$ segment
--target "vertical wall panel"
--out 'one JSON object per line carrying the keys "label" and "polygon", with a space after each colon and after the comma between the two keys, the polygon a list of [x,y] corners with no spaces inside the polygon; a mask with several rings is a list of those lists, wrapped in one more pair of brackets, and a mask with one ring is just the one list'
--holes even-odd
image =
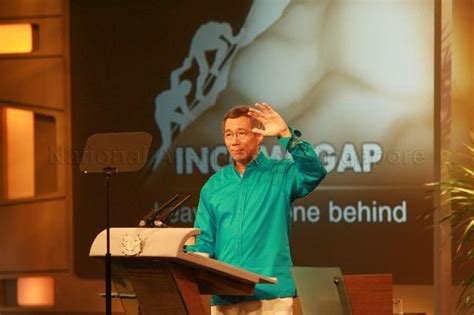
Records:
{"label": "vertical wall panel", "polygon": [[[70,172],[71,164],[53,163],[47,158],[50,147],[57,147],[68,151],[70,123],[65,117],[65,112],[69,112],[68,80],[69,72],[67,67],[68,55],[68,0],[0,0],[0,24],[21,23],[31,23],[37,30],[37,45],[31,54],[0,54],[0,105],[32,111],[33,115],[33,122],[34,139],[32,152],[27,154],[35,160],[33,172],[29,177],[35,187],[35,197],[10,201],[1,197],[5,174],[4,160],[6,150],[0,150],[0,272],[3,278],[11,278],[16,293],[16,278],[20,276],[45,275],[55,278],[59,275],[70,274],[70,247],[72,243],[69,231],[71,225],[70,190],[66,173]],[[0,308],[0,313],[5,314],[9,311],[36,314],[39,310],[31,307],[26,312],[17,306],[16,295],[8,297]],[[80,303],[70,303],[81,298],[72,294],[71,296],[63,296],[62,304],[67,306],[67,311],[61,313],[78,312],[85,306]],[[71,287],[77,286],[73,280],[66,283],[58,283],[58,286]],[[0,149],[7,146],[2,144],[5,133],[0,135]],[[0,132],[6,125],[0,121]],[[13,288],[5,286],[7,294]],[[90,291],[93,296],[100,301],[96,294]],[[74,308],[69,305],[80,305]],[[58,312],[53,306],[51,310]]]}
{"label": "vertical wall panel", "polygon": [[[65,64],[65,40],[68,36],[64,11],[67,6],[67,0],[0,0],[0,24],[19,23],[30,23],[38,26],[38,48],[29,54],[14,54],[0,55],[0,105],[20,108],[31,112],[32,122],[29,133],[34,135],[29,151],[24,155],[34,159],[32,174],[30,162],[28,180],[33,183],[35,197],[8,202],[4,197],[0,202],[0,251],[2,255],[0,262],[0,272],[6,275],[28,273],[53,273],[58,270],[68,270],[68,247],[70,243],[68,228],[70,208],[66,208],[66,199],[64,185],[67,167],[49,162],[47,151],[52,146],[63,147],[66,140],[66,130],[70,124],[64,120],[65,103],[68,99],[65,95],[65,78],[68,74]],[[23,139],[13,144],[17,150],[23,146]],[[3,156],[6,157],[7,151],[3,150]],[[7,177],[0,171],[1,178]],[[7,147],[7,141],[2,147]]]}

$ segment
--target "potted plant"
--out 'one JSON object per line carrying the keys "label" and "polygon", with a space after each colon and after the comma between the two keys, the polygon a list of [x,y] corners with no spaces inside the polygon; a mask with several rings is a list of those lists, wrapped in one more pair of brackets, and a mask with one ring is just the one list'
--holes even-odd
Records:
{"label": "potted plant", "polygon": [[[474,262],[474,168],[471,167],[474,163],[474,132],[471,136],[471,145],[466,145],[468,154],[463,154],[459,157],[466,161],[466,166],[458,163],[448,162],[449,180],[427,184],[427,186],[436,187],[444,198],[441,207],[448,206],[449,212],[440,219],[437,223],[450,222],[451,226],[451,234],[453,247],[455,248],[453,259],[457,262],[464,265],[472,266]],[[474,314],[474,269],[470,269],[467,276],[461,283],[461,290],[457,306],[458,311],[462,314]],[[435,211],[440,209],[435,207]]]}

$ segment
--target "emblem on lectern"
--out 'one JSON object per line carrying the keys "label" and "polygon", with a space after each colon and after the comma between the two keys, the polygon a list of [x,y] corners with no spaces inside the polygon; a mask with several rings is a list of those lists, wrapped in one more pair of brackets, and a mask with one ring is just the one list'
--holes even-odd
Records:
{"label": "emblem on lectern", "polygon": [[142,250],[141,245],[141,240],[138,234],[134,234],[132,235],[127,233],[123,235],[121,245],[121,250],[124,255],[129,256],[137,256],[141,251]]}

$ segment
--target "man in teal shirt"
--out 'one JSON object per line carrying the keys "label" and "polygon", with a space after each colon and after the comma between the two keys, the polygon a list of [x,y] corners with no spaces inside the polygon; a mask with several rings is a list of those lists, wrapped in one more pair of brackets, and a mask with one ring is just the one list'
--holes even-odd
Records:
{"label": "man in teal shirt", "polygon": [[[202,188],[194,227],[202,230],[194,246],[188,246],[188,250],[207,253],[213,258],[262,275],[277,278],[278,284],[257,284],[254,296],[213,296],[211,302],[214,314],[225,314],[233,307],[241,307],[247,302],[278,301],[282,298],[293,298],[296,293],[290,269],[292,265],[289,243],[291,220],[291,202],[308,194],[317,186],[326,175],[326,171],[310,144],[301,140],[299,132],[289,128],[281,116],[266,103],[257,103],[254,108],[243,106],[234,107],[224,116],[222,127],[226,146],[233,160],[233,164],[226,166],[211,177]],[[293,161],[288,159],[278,160],[269,159],[259,148],[264,136],[277,136],[283,148],[292,154]],[[290,310],[284,314],[292,314]]]}

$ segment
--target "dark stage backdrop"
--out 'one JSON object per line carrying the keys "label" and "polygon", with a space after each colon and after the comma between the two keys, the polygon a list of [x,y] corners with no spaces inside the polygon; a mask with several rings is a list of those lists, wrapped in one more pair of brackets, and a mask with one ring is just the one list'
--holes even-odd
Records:
{"label": "dark stage backdrop", "polygon": [[[221,117],[231,106],[266,101],[285,117],[289,125],[299,129],[320,155],[329,173],[322,185],[313,193],[294,204],[291,246],[295,266],[341,266],[345,273],[393,273],[395,284],[432,284],[432,231],[426,228],[430,223],[416,218],[432,206],[423,184],[432,181],[433,159],[433,60],[434,16],[433,1],[282,1],[274,0],[223,1],[213,0],[109,1],[70,0],[73,152],[59,152],[66,162],[74,163],[74,252],[75,272],[82,278],[100,277],[103,272],[102,264],[87,257],[92,240],[105,226],[103,176],[80,174],[77,164],[88,136],[100,132],[146,131],[154,136],[146,170],[135,174],[120,174],[112,179],[112,226],[136,226],[141,216],[176,193],[193,193],[191,201],[179,210],[173,220],[173,226],[192,226],[200,190],[206,179],[229,161],[220,132]],[[262,149],[274,158],[287,158],[275,140],[267,139]]]}

